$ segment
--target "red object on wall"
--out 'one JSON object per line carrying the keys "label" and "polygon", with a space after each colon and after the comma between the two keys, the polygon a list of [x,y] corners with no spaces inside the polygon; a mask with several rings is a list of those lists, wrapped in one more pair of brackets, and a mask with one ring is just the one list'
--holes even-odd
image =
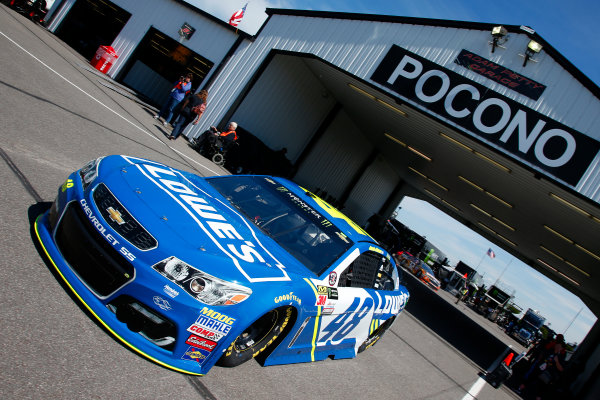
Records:
{"label": "red object on wall", "polygon": [[114,49],[110,46],[100,46],[97,51],[95,55],[90,62],[91,65],[98,70],[103,73],[107,73],[110,68],[116,60],[118,56]]}

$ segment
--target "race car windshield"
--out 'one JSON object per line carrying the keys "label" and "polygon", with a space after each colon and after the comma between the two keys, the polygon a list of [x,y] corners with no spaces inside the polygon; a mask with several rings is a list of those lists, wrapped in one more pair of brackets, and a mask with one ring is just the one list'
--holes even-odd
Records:
{"label": "race car windshield", "polygon": [[323,215],[310,206],[297,195],[279,183],[267,177],[233,176],[212,178],[206,180],[227,199],[230,203],[295,258],[318,276],[322,273],[352,245],[351,240]]}

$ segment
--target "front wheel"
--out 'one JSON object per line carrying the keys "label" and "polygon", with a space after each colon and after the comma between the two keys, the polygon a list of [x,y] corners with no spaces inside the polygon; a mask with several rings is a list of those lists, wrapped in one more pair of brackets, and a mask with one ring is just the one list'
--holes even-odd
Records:
{"label": "front wheel", "polygon": [[290,322],[293,311],[292,306],[276,308],[261,317],[239,335],[230,345],[225,352],[217,362],[216,365],[224,367],[235,367],[257,356],[267,349],[282,333]]}

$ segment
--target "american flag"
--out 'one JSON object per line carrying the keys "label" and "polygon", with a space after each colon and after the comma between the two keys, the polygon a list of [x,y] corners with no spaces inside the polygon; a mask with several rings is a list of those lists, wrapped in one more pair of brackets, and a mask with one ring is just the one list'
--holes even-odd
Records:
{"label": "american flag", "polygon": [[486,253],[489,257],[493,259],[494,257],[495,259],[495,254],[493,250],[490,248],[489,248]]}
{"label": "american flag", "polygon": [[248,3],[246,3],[243,8],[242,8],[234,13],[231,17],[228,23],[232,26],[237,27],[238,25],[241,21],[244,16],[246,8]]}

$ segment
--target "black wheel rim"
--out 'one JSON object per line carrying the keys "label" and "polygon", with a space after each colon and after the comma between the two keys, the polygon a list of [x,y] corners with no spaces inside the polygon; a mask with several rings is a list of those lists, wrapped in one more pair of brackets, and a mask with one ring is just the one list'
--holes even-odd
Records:
{"label": "black wheel rim", "polygon": [[278,310],[273,310],[273,311],[261,317],[241,334],[237,338],[234,343],[234,348],[239,351],[244,351],[254,346],[262,341],[267,335],[273,331],[277,324],[278,318]]}

